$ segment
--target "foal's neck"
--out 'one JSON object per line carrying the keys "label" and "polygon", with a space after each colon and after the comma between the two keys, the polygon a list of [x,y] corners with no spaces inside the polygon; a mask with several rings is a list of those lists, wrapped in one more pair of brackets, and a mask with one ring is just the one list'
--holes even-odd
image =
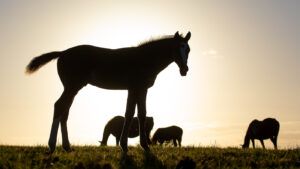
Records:
{"label": "foal's neck", "polygon": [[147,59],[146,59],[148,63],[153,65],[157,74],[164,69],[171,63],[174,61],[173,56],[172,58],[173,45],[171,39],[165,39],[160,42],[149,44],[142,47],[145,53],[146,53]]}

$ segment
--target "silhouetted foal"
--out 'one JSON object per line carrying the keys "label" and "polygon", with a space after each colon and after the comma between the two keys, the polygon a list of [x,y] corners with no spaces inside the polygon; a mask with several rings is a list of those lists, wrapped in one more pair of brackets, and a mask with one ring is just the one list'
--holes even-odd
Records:
{"label": "silhouetted foal", "polygon": [[[104,129],[102,140],[101,142],[100,140],[101,145],[107,145],[107,141],[109,137],[110,133],[111,134],[116,137],[116,145],[118,146],[120,140],[124,122],[125,120],[125,118],[121,116],[115,116],[115,117],[110,120],[109,120]],[[139,125],[138,118],[136,117],[134,117],[131,123],[129,130],[128,136],[129,138],[133,138],[139,136]],[[150,144],[150,133],[152,129],[154,124],[153,117],[146,117],[145,124],[145,130],[147,138],[148,144]]]}
{"label": "silhouetted foal", "polygon": [[116,49],[110,49],[86,45],[76,46],[63,51],[50,52],[34,58],[29,64],[26,69],[27,73],[32,73],[53,59],[57,59],[57,71],[64,88],[63,93],[54,105],[54,113],[50,136],[48,143],[51,154],[55,149],[56,145],[58,128],[60,123],[62,136],[62,146],[66,151],[70,151],[70,145],[68,137],[67,122],[70,107],[78,91],[88,84],[107,89],[120,90],[128,90],[128,95],[125,116],[125,120],[121,136],[120,143],[122,150],[126,153],[128,149],[127,146],[129,127],[135,112],[136,105],[138,113],[140,136],[140,144],[145,151],[149,151],[144,125],[146,116],[146,99],[148,88],[152,87],[158,74],[170,64],[174,62],[179,66],[181,76],[185,76],[188,71],[187,61],[190,50],[188,42],[191,36],[190,32],[184,37],[180,36],[177,31],[174,36],[170,36],[144,43],[136,47],[132,47]]}
{"label": "silhouetted foal", "polygon": [[161,146],[165,141],[170,141],[172,140],[175,147],[177,147],[177,141],[179,145],[180,148],[181,146],[181,144],[183,131],[180,127],[176,126],[169,126],[171,127],[162,128],[158,128],[155,133],[154,133],[151,141],[153,144],[157,144],[157,142],[159,142]]}
{"label": "silhouetted foal", "polygon": [[250,123],[244,140],[244,144],[241,146],[244,148],[249,148],[249,146],[250,140],[251,140],[253,147],[254,148],[255,148],[255,144],[254,139],[256,139],[260,140],[261,143],[263,148],[265,148],[265,146],[263,140],[268,139],[270,139],[274,145],[274,148],[277,149],[277,139],[279,131],[280,125],[278,121],[276,119],[272,118],[267,118],[262,121],[254,120]]}

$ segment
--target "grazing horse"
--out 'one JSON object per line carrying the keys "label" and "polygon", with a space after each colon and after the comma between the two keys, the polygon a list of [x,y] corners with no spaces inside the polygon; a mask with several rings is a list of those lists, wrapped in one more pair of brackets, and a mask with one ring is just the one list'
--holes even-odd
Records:
{"label": "grazing horse", "polygon": [[256,120],[256,119],[251,122],[248,127],[246,135],[244,139],[244,144],[241,146],[244,148],[249,148],[249,146],[250,140],[251,140],[253,147],[254,148],[255,148],[255,144],[254,139],[256,139],[260,140],[261,143],[263,148],[265,149],[265,146],[263,140],[268,139],[270,139],[274,145],[274,148],[277,149],[277,139],[279,131],[280,125],[278,121],[276,119],[272,118],[267,118],[262,121]]}
{"label": "grazing horse", "polygon": [[162,128],[158,128],[154,134],[151,141],[153,144],[157,144],[155,143],[159,142],[161,146],[165,141],[169,141],[173,140],[173,143],[176,148],[177,146],[177,141],[179,145],[179,147],[181,147],[181,143],[183,131],[180,127],[176,126],[169,126],[171,127]]}
{"label": "grazing horse", "polygon": [[57,137],[58,128],[60,122],[62,137],[62,147],[67,151],[71,150],[68,137],[67,122],[70,107],[75,97],[79,90],[88,84],[105,89],[120,90],[128,90],[127,105],[126,104],[125,118],[120,143],[122,150],[126,153],[128,149],[127,143],[128,139],[129,126],[134,115],[136,106],[138,111],[140,138],[140,144],[145,151],[149,151],[144,126],[146,115],[146,99],[148,88],[152,87],[158,74],[174,61],[179,67],[181,76],[185,76],[188,71],[187,61],[190,50],[188,42],[191,36],[189,31],[184,38],[176,32],[174,36],[168,36],[138,45],[140,46],[115,49],[110,49],[86,45],[76,46],[63,51],[58,51],[47,53],[37,57],[33,58],[26,68],[26,73],[32,73],[53,59],[57,59],[57,71],[64,88],[61,97],[54,103],[54,113],[50,136],[48,143],[51,153],[55,150]]}
{"label": "grazing horse", "polygon": [[[104,146],[107,145],[107,141],[110,134],[111,134],[116,137],[116,145],[118,146],[120,140],[124,122],[125,120],[125,118],[121,116],[115,116],[115,117],[110,120],[109,120],[104,129],[102,140],[103,141],[99,141],[103,147]],[[133,138],[139,136],[139,129],[138,118],[136,117],[134,117],[129,128],[128,136],[129,138]],[[150,133],[154,125],[153,117],[146,117],[145,124],[145,129],[148,145],[150,142],[150,137],[149,139]]]}

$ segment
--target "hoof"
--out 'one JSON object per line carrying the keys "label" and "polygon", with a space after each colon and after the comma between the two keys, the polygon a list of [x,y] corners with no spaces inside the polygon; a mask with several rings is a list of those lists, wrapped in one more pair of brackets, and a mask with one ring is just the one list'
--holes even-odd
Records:
{"label": "hoof", "polygon": [[47,154],[53,154],[53,153],[55,150],[55,145],[54,147],[50,147],[49,145],[49,148],[47,152]]}
{"label": "hoof", "polygon": [[74,150],[69,146],[65,147],[63,147],[63,150],[66,152],[73,152]]}
{"label": "hoof", "polygon": [[54,151],[51,151],[50,149],[48,150],[44,153],[46,156],[51,156],[52,155]]}
{"label": "hoof", "polygon": [[127,153],[128,149],[127,140],[121,140],[120,145],[121,148],[124,153]]}
{"label": "hoof", "polygon": [[149,146],[142,146],[142,148],[143,148],[145,152],[150,152],[150,150]]}
{"label": "hoof", "polygon": [[146,152],[150,151],[147,141],[148,140],[140,140],[140,145]]}
{"label": "hoof", "polygon": [[141,144],[141,147],[145,150],[143,151],[149,152],[150,150],[150,149],[148,145],[149,144]]}
{"label": "hoof", "polygon": [[124,145],[119,146],[121,147],[122,152],[126,154],[128,152],[128,148],[126,144],[126,146]]}
{"label": "hoof", "polygon": [[128,152],[128,148],[127,144],[122,144],[121,142],[120,146],[122,150],[122,152],[126,154]]}
{"label": "hoof", "polygon": [[49,153],[51,153],[51,154],[55,151],[56,147],[56,142],[50,142],[49,140],[48,145],[49,149]]}

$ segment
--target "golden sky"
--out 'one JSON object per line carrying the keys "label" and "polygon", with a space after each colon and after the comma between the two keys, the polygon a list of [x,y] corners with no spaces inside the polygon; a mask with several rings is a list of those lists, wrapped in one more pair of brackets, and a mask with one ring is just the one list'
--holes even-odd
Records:
{"label": "golden sky", "polygon": [[[159,75],[154,86],[148,92],[147,104],[148,116],[154,116],[154,129],[171,125],[181,126],[184,130],[183,145],[199,145],[238,146],[242,143],[248,124],[254,119],[262,120],[267,117],[273,117],[279,120],[281,124],[278,142],[280,149],[299,145],[300,141],[300,65],[300,0],[265,0],[241,1],[237,0],[223,1],[180,0],[171,1],[167,0],[137,1],[86,1],[80,0],[70,1],[6,0],[0,2],[0,47],[1,51],[0,74],[1,79],[0,88],[0,144],[13,144],[26,145],[47,144],[53,113],[53,105],[62,92],[62,86],[56,71],[56,61],[50,63],[31,76],[25,75],[24,71],[26,66],[33,57],[52,51],[61,50],[80,44],[90,44],[103,47],[114,48],[137,45],[142,41],[165,35],[172,35],[177,31],[184,34],[191,30],[189,65],[190,69],[186,77],[181,77],[177,66],[173,63]],[[105,123],[115,115],[124,115],[127,91],[110,91],[88,86],[79,92],[72,105],[68,122],[69,134],[71,144],[96,144],[102,137],[102,133]],[[115,140],[110,137],[109,144],[115,145]],[[136,144],[136,138],[129,143]],[[268,146],[270,141],[265,141]]]}

